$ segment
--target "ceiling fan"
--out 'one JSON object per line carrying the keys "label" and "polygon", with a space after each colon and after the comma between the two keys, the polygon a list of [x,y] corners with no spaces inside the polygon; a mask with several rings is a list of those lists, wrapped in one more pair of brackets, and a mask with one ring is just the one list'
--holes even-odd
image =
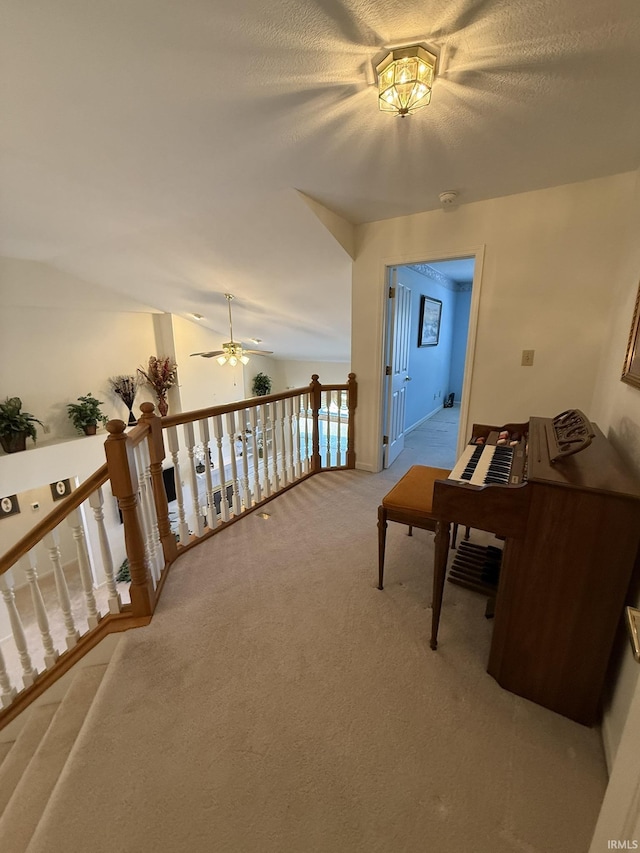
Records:
{"label": "ceiling fan", "polygon": [[239,361],[244,365],[248,363],[249,359],[247,354],[271,354],[272,351],[249,349],[245,349],[240,343],[234,342],[233,338],[231,308],[231,300],[234,298],[232,294],[225,293],[225,297],[228,303],[230,335],[230,341],[222,344],[222,350],[196,353],[189,354],[192,356],[201,356],[205,358],[209,358],[216,357],[219,364],[223,365],[228,362],[231,366],[235,366]]}

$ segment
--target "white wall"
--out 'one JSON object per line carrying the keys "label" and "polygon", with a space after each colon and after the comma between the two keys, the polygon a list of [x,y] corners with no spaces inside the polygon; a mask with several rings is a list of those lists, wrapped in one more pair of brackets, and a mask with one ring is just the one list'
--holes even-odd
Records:
{"label": "white wall", "polygon": [[[626,226],[633,206],[634,172],[601,179],[465,205],[452,212],[434,211],[359,226],[352,296],[352,368],[358,380],[359,393],[356,417],[357,466],[366,470],[379,470],[381,463],[382,407],[382,335],[385,307],[385,267],[474,254],[476,249],[485,247],[472,388],[467,424],[460,424],[464,434],[472,422],[527,420],[531,415],[551,416],[571,406],[589,411],[613,305],[611,279],[621,254],[630,250]],[[536,350],[534,367],[520,367],[522,349]]]}
{"label": "white wall", "polygon": [[[104,443],[107,436],[104,432],[95,436],[85,436],[53,442],[38,443],[35,447],[29,442],[27,451],[0,455],[0,490],[2,496],[17,494],[36,495],[42,504],[38,514],[31,511],[28,500],[21,500],[21,514],[16,520],[11,516],[0,520],[0,554],[4,552],[16,542],[32,527],[54,508],[54,503],[47,495],[50,483],[69,478],[73,484],[82,482],[106,462]],[[104,500],[104,518],[112,550],[114,566],[118,568],[125,556],[123,529],[119,519],[116,502],[107,483],[103,488]],[[86,508],[87,522],[85,528],[96,583],[104,582],[99,542],[91,510]],[[39,576],[48,573],[51,569],[46,549],[41,545],[37,548]],[[64,527],[60,530],[63,547],[63,562],[70,562],[75,558]],[[21,565],[16,565],[13,570],[16,587],[26,582]]]}
{"label": "white wall", "polygon": [[[400,267],[398,271],[397,282],[411,289],[411,306],[408,371],[411,381],[406,387],[405,431],[420,424],[428,415],[441,408],[449,389],[450,363],[452,353],[453,327],[456,296],[455,292],[411,269]],[[420,306],[422,294],[438,300],[442,303],[439,339],[436,346],[419,347]]]}
{"label": "white wall", "polygon": [[[607,343],[602,353],[591,408],[591,415],[622,455],[631,469],[640,476],[640,390],[628,385],[620,380],[640,277],[640,171],[635,176],[634,207],[621,236],[625,241],[624,250],[620,251],[603,284],[610,292],[614,307],[606,337]],[[615,690],[611,690],[607,697],[603,731],[603,736],[609,764],[613,762],[638,678],[640,668],[632,657],[626,632],[621,624],[612,664],[612,673],[615,677]],[[629,603],[640,608],[640,597],[637,580]]]}
{"label": "white wall", "polygon": [[286,390],[284,366],[284,362],[267,356],[251,355],[249,363],[243,368],[244,382],[244,397],[249,398],[254,396],[253,389],[253,380],[258,373],[262,373],[270,377],[272,381],[272,386],[271,393],[278,393]]}
{"label": "white wall", "polygon": [[[135,374],[137,367],[146,363],[150,354],[155,352],[152,314],[71,309],[3,307],[0,317],[0,398],[15,396],[21,397],[24,410],[29,411],[51,429],[47,436],[37,424],[38,440],[73,437],[78,434],[68,417],[66,406],[89,392],[105,403],[101,409],[108,418],[126,418],[126,408],[110,389],[108,377],[120,374]],[[148,392],[141,390],[136,400],[136,408],[145,399],[152,399]]]}
{"label": "white wall", "polygon": [[299,388],[307,386],[311,381],[311,377],[316,373],[319,377],[319,381],[323,384],[346,384],[351,369],[349,363],[343,362],[329,362],[285,360],[281,362],[284,378],[284,386],[281,390],[285,390],[289,388]]}
{"label": "white wall", "polygon": [[180,395],[182,411],[190,411],[233,402],[242,399],[244,395],[244,387],[242,367],[238,364],[235,368],[228,365],[220,366],[215,358],[191,357],[192,352],[206,352],[220,349],[222,342],[228,340],[228,331],[225,337],[196,323],[174,315],[173,324],[175,350],[180,388]]}
{"label": "white wall", "polygon": [[455,306],[451,364],[450,369],[450,378],[449,391],[454,393],[455,402],[459,404],[461,400],[464,376],[464,370],[472,293],[470,289],[457,292]]}
{"label": "white wall", "polygon": [[[352,361],[359,388],[356,437],[358,467],[378,470],[381,411],[381,346],[383,325],[385,266],[462,255],[484,245],[485,249],[472,389],[468,423],[527,420],[531,415],[551,416],[568,407],[581,408],[600,426],[640,476],[640,392],[620,381],[640,272],[640,173],[631,173],[463,206],[453,214],[436,211],[359,227],[359,253],[354,267]],[[622,629],[611,672],[612,679],[603,724],[603,736],[610,766],[614,758],[638,677],[638,666],[632,658]],[[533,368],[520,368],[521,349],[536,350]]]}

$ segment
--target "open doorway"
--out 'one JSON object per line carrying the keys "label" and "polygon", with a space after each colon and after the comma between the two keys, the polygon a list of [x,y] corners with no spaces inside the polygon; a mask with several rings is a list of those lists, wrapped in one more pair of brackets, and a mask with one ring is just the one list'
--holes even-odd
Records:
{"label": "open doorway", "polygon": [[389,306],[387,315],[385,351],[387,355],[385,409],[384,467],[390,467],[400,455],[402,464],[420,464],[452,469],[458,455],[461,429],[466,429],[466,423],[461,423],[461,410],[466,410],[462,400],[468,399],[468,350],[471,337],[469,333],[473,302],[477,312],[477,299],[472,299],[477,258],[470,256],[389,267]]}

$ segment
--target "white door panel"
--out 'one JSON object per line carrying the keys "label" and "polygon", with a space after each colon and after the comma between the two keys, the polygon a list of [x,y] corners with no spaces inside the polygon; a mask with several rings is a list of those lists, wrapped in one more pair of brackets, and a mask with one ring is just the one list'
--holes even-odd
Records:
{"label": "white door panel", "polygon": [[386,414],[385,433],[388,439],[384,449],[384,467],[388,468],[404,449],[404,432],[407,384],[410,379],[408,372],[410,345],[411,301],[411,289],[397,282],[397,269],[391,271],[391,280],[388,319],[387,345]]}

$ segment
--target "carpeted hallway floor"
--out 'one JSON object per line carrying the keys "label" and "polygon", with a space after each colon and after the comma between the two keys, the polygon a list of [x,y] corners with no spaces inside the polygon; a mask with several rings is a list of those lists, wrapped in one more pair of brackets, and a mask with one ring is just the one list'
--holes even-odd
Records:
{"label": "carpeted hallway floor", "polygon": [[95,853],[165,851],[172,853],[517,853],[585,853],[607,782],[598,730],[583,727],[501,689],[485,670],[491,631],[481,596],[447,583],[438,652],[429,649],[432,534],[418,529],[411,538],[400,524],[388,527],[386,590],[376,590],[376,506],[403,469],[381,473],[339,472],[318,475],[271,502],[266,520],[254,514],[181,557],[170,572],[157,615],[149,627],[125,634],[100,688],[99,696],[28,853]]}
{"label": "carpeted hallway floor", "polygon": [[400,455],[398,459],[399,466],[408,466],[407,463],[414,464],[423,464],[441,468],[453,468],[457,457],[456,448],[458,434],[460,411],[459,405],[449,408],[442,408],[416,428],[405,435],[405,449]]}

